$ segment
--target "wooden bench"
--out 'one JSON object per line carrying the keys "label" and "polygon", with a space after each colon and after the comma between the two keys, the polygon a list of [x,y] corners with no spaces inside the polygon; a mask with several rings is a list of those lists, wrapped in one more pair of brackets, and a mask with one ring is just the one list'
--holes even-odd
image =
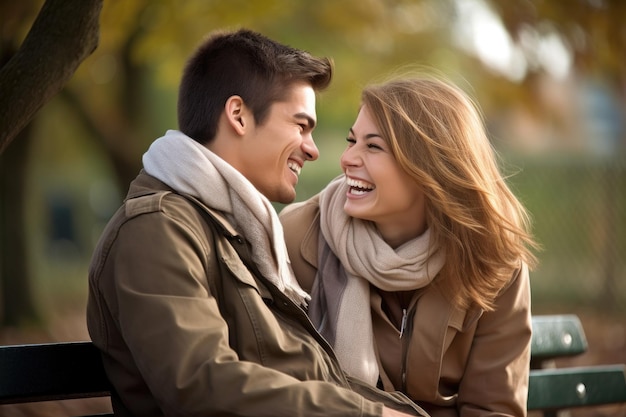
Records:
{"label": "wooden bench", "polygon": [[[528,411],[541,411],[546,416],[555,416],[559,410],[615,403],[626,403],[626,377],[624,365],[612,365],[554,368],[555,359],[583,354],[588,348],[582,325],[576,315],[554,315],[550,316],[534,316],[528,403]],[[0,404],[16,404],[29,402],[50,401],[110,396],[111,387],[104,372],[98,350],[89,342],[65,342],[61,343],[0,346]],[[112,414],[101,414],[100,417],[112,417]]]}

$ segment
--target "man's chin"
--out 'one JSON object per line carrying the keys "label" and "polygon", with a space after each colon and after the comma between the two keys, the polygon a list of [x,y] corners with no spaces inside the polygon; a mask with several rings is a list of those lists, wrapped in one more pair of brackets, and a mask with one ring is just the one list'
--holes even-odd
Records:
{"label": "man's chin", "polygon": [[296,196],[296,192],[295,189],[291,189],[290,191],[284,190],[281,191],[280,195],[276,196],[275,202],[282,204],[289,204],[295,201]]}
{"label": "man's chin", "polygon": [[276,202],[282,204],[289,204],[294,202],[295,200],[295,194],[293,198],[287,198],[277,199],[277,200],[273,202]]}

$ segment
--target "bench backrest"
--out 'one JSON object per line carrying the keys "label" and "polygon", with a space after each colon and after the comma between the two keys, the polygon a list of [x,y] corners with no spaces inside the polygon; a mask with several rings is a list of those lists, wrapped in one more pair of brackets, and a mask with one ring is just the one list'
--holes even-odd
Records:
{"label": "bench backrest", "polygon": [[4,346],[0,348],[0,404],[13,404],[38,401],[59,400],[106,396],[110,395],[110,385],[103,369],[99,351],[91,342],[72,342],[68,343],[34,344],[26,345]]}
{"label": "bench backrest", "polygon": [[542,368],[545,362],[552,359],[573,356],[581,354],[587,351],[588,346],[583,327],[579,319],[576,315],[538,315],[532,317],[532,326],[533,334],[531,344],[531,369],[535,369]]}

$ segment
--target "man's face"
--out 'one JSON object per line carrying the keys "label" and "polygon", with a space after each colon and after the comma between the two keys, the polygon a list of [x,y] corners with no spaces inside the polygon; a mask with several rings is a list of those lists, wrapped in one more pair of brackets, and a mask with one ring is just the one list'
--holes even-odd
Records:
{"label": "man's face", "polygon": [[313,140],[312,133],[316,123],[315,98],[315,92],[309,84],[303,83],[297,83],[289,87],[285,100],[273,103],[262,125],[256,124],[250,129],[247,141],[247,145],[241,156],[241,164],[238,168],[243,175],[263,194],[271,201],[285,204],[294,201],[296,194],[295,188],[301,170],[306,160],[317,160],[319,152]]}

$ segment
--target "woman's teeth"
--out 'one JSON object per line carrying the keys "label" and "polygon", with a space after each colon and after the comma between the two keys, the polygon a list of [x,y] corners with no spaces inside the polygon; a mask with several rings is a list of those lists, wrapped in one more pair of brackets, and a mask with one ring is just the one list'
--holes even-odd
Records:
{"label": "woman's teeth", "polygon": [[346,179],[347,184],[350,188],[350,193],[356,195],[362,195],[375,189],[375,186],[366,182],[349,178]]}

